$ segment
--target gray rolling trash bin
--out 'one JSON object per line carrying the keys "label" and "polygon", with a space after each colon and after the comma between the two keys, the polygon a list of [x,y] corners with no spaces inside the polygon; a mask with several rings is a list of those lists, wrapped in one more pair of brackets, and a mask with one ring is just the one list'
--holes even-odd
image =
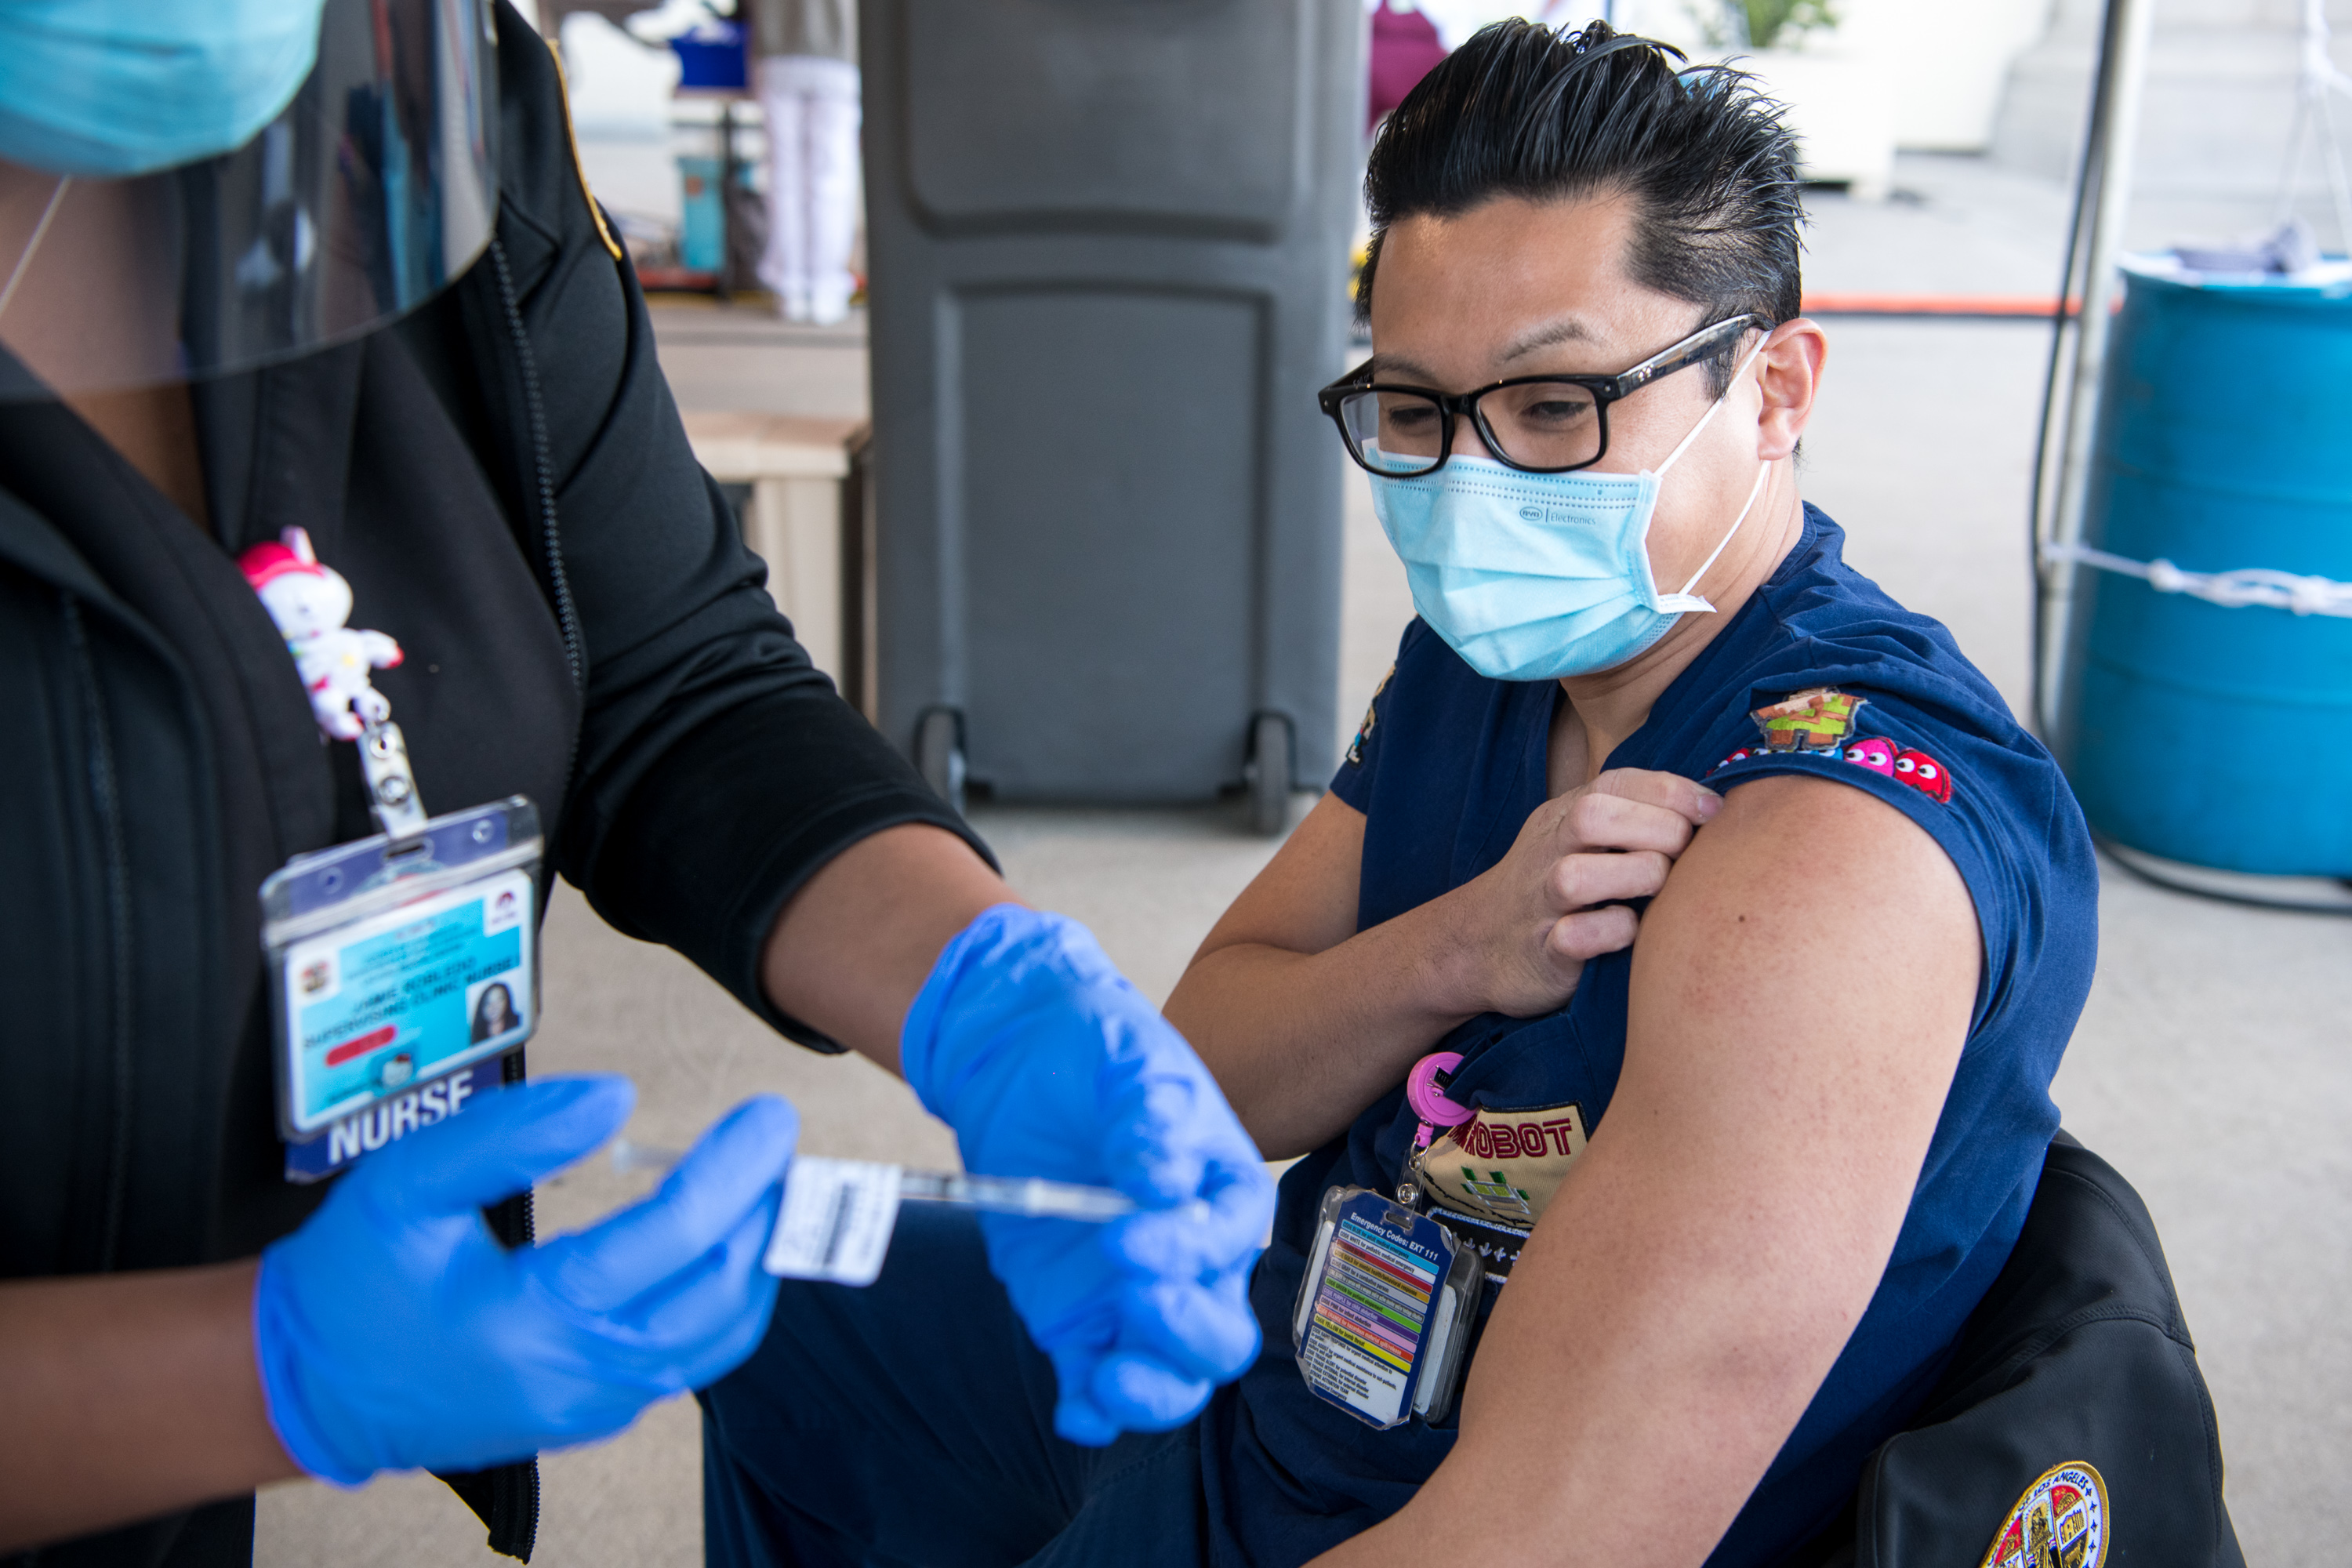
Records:
{"label": "gray rolling trash bin", "polygon": [[1152,804],[1205,800],[1245,784],[1260,831],[1280,826],[1293,786],[1321,782],[1335,764],[1342,459],[1313,395],[1343,367],[1347,249],[1355,219],[1366,23],[1361,0],[868,0],[862,9],[875,426],[877,721],[952,801],[970,784],[1000,800]]}

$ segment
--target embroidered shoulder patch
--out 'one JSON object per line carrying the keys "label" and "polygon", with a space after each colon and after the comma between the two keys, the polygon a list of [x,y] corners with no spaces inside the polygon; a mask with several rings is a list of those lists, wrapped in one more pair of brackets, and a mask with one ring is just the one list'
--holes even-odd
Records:
{"label": "embroidered shoulder patch", "polygon": [[1904,749],[1894,758],[1892,776],[1927,795],[1939,803],[1948,804],[1952,795],[1952,785],[1948,769],[1927,752],[1914,749]]}
{"label": "embroidered shoulder patch", "polygon": [[1395,668],[1392,664],[1378,683],[1363,719],[1345,752],[1345,760],[1350,765],[1360,766],[1362,763],[1362,747],[1374,732],[1378,716],[1377,702],[1393,676]]}
{"label": "embroidered shoulder patch", "polygon": [[1899,748],[1890,740],[1881,737],[1866,737],[1846,746],[1843,752],[1844,761],[1861,765],[1887,777],[1894,777],[1895,757]]}
{"label": "embroidered shoulder patch", "polygon": [[1949,772],[1943,764],[1923,751],[1901,747],[1897,742],[1883,737],[1864,737],[1847,745],[1843,753],[1844,760],[1915,788],[1940,804],[1948,804],[1953,795]]}
{"label": "embroidered shoulder patch", "polygon": [[1805,755],[1847,762],[1912,787],[1940,804],[1949,804],[1954,792],[1949,770],[1931,754],[1883,736],[1851,736],[1857,712],[1869,700],[1822,687],[1796,694],[1780,702],[1752,710],[1750,716],[1763,734],[1762,741],[1736,750],[1708,770],[1707,776],[1740,761],[1774,755]]}
{"label": "embroidered shoulder patch", "polygon": [[1776,752],[1835,752],[1853,728],[1856,714],[1868,700],[1826,688],[1817,688],[1796,693],[1780,701],[1750,711],[1750,716],[1763,734],[1765,749]]}
{"label": "embroidered shoulder patch", "polygon": [[1983,1560],[1980,1568],[2101,1568],[2109,1530],[2104,1479],[2095,1468],[2084,1461],[2070,1461],[2052,1468],[2036,1479],[2007,1514]]}

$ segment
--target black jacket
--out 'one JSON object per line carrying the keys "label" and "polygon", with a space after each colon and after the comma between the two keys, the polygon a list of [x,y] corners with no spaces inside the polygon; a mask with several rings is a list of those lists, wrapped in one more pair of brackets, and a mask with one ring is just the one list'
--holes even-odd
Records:
{"label": "black jacket", "polygon": [[716,488],[695,462],[656,360],[649,321],[630,268],[609,249],[578,175],[552,57],[527,23],[499,8],[500,209],[494,248],[425,309],[362,340],[193,389],[212,528],[198,529],[59,403],[0,405],[0,1278],[193,1265],[249,1255],[303,1219],[321,1194],[281,1180],[258,929],[258,884],[290,856],[372,833],[352,744],[322,745],[289,657],[234,556],[298,523],[355,591],[351,624],[395,637],[407,660],[376,679],[404,731],[427,808],[443,813],[520,792],[540,803],[555,867],[619,930],[676,947],[780,1029],[810,1037],[764,1003],[755,977],[759,943],[789,893],[860,836],[908,821],[969,831],[806,660]]}

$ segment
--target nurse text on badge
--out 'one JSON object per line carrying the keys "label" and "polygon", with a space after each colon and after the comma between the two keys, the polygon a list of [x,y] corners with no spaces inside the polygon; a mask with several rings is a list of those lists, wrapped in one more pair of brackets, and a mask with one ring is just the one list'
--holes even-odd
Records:
{"label": "nurse text on badge", "polygon": [[[316,1141],[388,1101],[422,1108],[433,1085],[520,1047],[535,1029],[540,1004],[536,874],[542,848],[535,807],[520,797],[427,822],[420,835],[395,845],[382,836],[294,860],[263,885],[264,938],[271,974],[281,1131],[291,1145]],[[289,1168],[316,1163],[289,1158]]]}

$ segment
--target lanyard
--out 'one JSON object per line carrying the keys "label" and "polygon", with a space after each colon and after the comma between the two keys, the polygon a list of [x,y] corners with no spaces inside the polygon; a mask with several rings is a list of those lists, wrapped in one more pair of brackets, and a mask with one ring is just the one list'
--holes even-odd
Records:
{"label": "lanyard", "polygon": [[397,642],[382,632],[347,627],[353,597],[347,580],[318,560],[306,530],[289,526],[278,542],[255,546],[239,556],[239,568],[270,615],[297,666],[323,738],[356,741],[372,812],[383,833],[397,845],[419,837],[427,822],[402,731],[391,720],[391,704],[371,683],[373,670],[398,667],[404,657]]}
{"label": "lanyard", "polygon": [[538,874],[543,845],[535,806],[519,795],[435,819],[425,814],[402,732],[372,675],[403,663],[403,649],[385,633],[346,626],[354,603],[349,582],[319,561],[305,530],[289,527],[278,541],[244,552],[238,565],[287,643],[324,742],[355,741],[378,836],[297,857],[262,884],[263,942],[272,1000],[279,1124],[289,1181],[313,1182],[406,1133],[460,1113],[471,1097],[503,1081],[505,1056],[524,1045],[539,1020]]}

